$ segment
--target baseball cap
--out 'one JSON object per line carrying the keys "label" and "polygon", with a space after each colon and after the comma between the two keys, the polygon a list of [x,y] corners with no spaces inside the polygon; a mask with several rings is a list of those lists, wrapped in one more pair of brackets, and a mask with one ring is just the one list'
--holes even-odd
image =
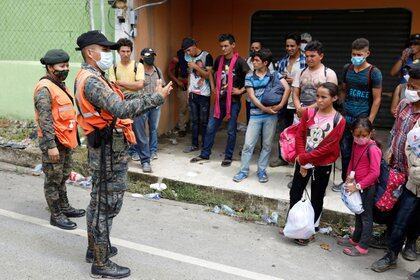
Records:
{"label": "baseball cap", "polygon": [[119,44],[114,42],[109,41],[101,32],[97,30],[92,30],[94,31],[89,31],[80,35],[77,39],[77,43],[78,47],[77,46],[76,50],[81,50],[86,47],[90,45],[96,44],[102,46],[108,47],[112,50],[116,50],[118,48]]}
{"label": "baseball cap", "polygon": [[153,55],[157,56],[156,55],[156,52],[151,48],[144,48],[141,52],[140,54],[143,56],[147,57]]}

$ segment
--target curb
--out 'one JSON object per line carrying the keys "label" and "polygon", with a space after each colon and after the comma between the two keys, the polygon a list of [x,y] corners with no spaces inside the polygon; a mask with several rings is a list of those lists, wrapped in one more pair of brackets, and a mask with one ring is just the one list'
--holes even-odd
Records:
{"label": "curb", "polygon": [[[213,198],[217,198],[231,202],[229,206],[237,209],[242,208],[258,210],[263,213],[277,211],[283,219],[286,217],[289,206],[288,200],[282,199],[272,199],[250,194],[245,192],[220,189],[220,188],[196,184],[187,183],[182,181],[132,171],[128,170],[128,177],[133,180],[141,182],[148,185],[154,183],[161,182],[167,185],[169,192],[173,192],[180,194],[186,191],[193,191],[202,197]],[[16,171],[16,166],[33,168],[37,164],[41,162],[41,154],[38,148],[29,148],[21,150],[8,148],[0,147],[0,162],[4,162],[15,166],[15,170],[10,166],[7,171]],[[322,220],[334,224],[352,223],[355,215],[324,209],[322,216]],[[209,206],[213,205],[212,201],[197,199],[193,201],[186,199],[178,199],[184,202],[204,205]],[[167,199],[178,200],[176,197],[168,196]]]}

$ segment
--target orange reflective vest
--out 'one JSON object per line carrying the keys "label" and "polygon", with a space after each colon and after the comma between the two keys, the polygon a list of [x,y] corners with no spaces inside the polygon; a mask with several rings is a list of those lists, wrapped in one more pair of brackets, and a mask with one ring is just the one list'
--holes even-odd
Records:
{"label": "orange reflective vest", "polygon": [[[34,91],[34,97],[44,87],[48,89],[51,97],[51,108],[55,135],[60,143],[66,147],[73,149],[78,145],[77,138],[77,133],[76,112],[73,106],[72,100],[74,97],[66,87],[67,93],[65,92],[58,86],[48,79],[41,79],[37,84]],[[38,137],[41,138],[43,137],[42,131],[39,124],[39,114],[35,107],[35,119],[38,125]]]}
{"label": "orange reflective vest", "polygon": [[[85,98],[85,85],[87,78],[95,74],[85,69],[80,69],[76,77],[76,101],[78,105],[79,113],[77,117],[78,124],[83,128],[85,135],[88,135],[96,129],[94,128],[101,130],[112,124],[113,116],[108,111],[101,109],[99,113],[92,104]],[[134,144],[136,143],[134,132],[132,130],[132,125],[133,121],[130,119],[117,119],[115,126],[117,128],[122,129],[125,138],[129,143]],[[124,101],[124,95],[120,89],[114,84],[109,84],[101,77],[94,75],[97,77],[104,83],[104,86],[116,93]]]}

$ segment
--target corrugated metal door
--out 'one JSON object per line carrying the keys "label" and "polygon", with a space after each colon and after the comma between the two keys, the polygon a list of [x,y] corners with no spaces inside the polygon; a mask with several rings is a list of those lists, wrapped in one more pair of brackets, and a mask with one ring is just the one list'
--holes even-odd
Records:
{"label": "corrugated metal door", "polygon": [[[351,42],[355,39],[361,37],[367,38],[370,42],[371,55],[369,61],[381,70],[384,78],[383,85],[383,93],[391,93],[397,83],[397,79],[389,75],[390,69],[400,54],[404,47],[411,30],[411,12],[401,8],[390,8],[388,9],[344,10],[286,11],[258,11],[252,16],[251,39],[261,40],[273,53],[276,58],[284,56],[284,44],[285,36],[291,32],[301,33],[306,32],[310,33],[314,39],[321,41],[324,45],[325,53],[324,64],[336,71],[340,81],[343,71],[343,66],[350,61]],[[384,94],[381,109],[376,122],[378,127],[392,127],[393,119],[389,112],[390,100],[389,95]]]}

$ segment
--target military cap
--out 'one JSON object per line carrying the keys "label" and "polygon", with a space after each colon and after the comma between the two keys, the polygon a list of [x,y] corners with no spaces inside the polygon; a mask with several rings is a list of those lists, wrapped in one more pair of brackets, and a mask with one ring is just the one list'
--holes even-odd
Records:
{"label": "military cap", "polygon": [[144,48],[141,52],[140,54],[143,56],[147,57],[153,55],[157,56],[156,55],[156,52],[151,48]]}
{"label": "military cap", "polygon": [[70,59],[68,53],[61,49],[52,49],[48,51],[47,52],[40,60],[41,64],[46,65],[52,65],[60,63],[68,62],[69,60]]}
{"label": "military cap", "polygon": [[77,46],[76,50],[81,50],[87,46],[95,44],[102,46],[108,47],[113,50],[119,49],[118,48],[119,44],[114,42],[108,41],[108,40],[100,31],[96,30],[92,30],[82,34],[77,38],[77,42],[78,48]]}

